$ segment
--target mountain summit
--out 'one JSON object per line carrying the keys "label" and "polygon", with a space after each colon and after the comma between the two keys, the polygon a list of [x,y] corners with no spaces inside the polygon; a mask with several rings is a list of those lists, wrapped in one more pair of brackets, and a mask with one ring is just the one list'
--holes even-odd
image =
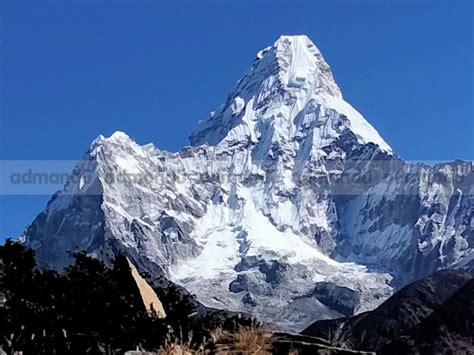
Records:
{"label": "mountain summit", "polygon": [[42,262],[62,268],[70,261],[68,251],[79,248],[107,260],[120,250],[140,269],[161,274],[195,294],[207,306],[251,313],[281,329],[300,330],[318,319],[333,318],[373,309],[391,295],[394,288],[445,267],[472,267],[474,239],[472,224],[474,174],[470,163],[457,161],[433,166],[407,163],[397,157],[369,123],[344,100],[321,53],[306,36],[282,36],[272,45],[259,52],[252,66],[223,104],[196,128],[190,138],[191,146],[174,153],[160,150],[151,144],[139,145],[124,133],[118,131],[108,138],[98,137],[75,168],[63,190],[55,194],[25,232],[25,242],[34,249]]}
{"label": "mountain summit", "polygon": [[[209,118],[201,123],[190,137],[191,145],[209,144],[213,146],[223,140],[257,142],[262,135],[272,135],[272,139],[281,143],[295,139],[303,124],[325,124],[325,131],[319,132],[313,145],[324,145],[329,140],[337,139],[344,129],[350,129],[361,143],[375,143],[384,151],[391,152],[391,149],[370,124],[351,106],[343,100],[340,90],[334,80],[331,72],[321,53],[307,36],[281,36],[273,45],[260,51],[250,70],[238,83],[236,87],[228,97],[225,104],[214,111]],[[344,115],[342,122],[333,116],[320,114],[332,110]]]}
{"label": "mountain summit", "polygon": [[272,47],[268,47],[257,54],[257,57],[263,61],[265,67],[265,60],[271,61],[273,57],[279,67],[280,81],[285,88],[293,88],[304,87],[314,92],[327,94],[336,97],[342,97],[340,90],[334,80],[328,64],[325,61],[320,51],[306,35],[299,36],[282,36],[276,41]]}

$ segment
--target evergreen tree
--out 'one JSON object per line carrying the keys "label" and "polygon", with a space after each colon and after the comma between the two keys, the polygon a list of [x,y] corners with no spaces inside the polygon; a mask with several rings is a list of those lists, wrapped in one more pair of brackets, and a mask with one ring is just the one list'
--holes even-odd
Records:
{"label": "evergreen tree", "polygon": [[0,283],[0,291],[4,294],[6,301],[1,311],[1,322],[0,331],[2,346],[6,351],[24,348],[30,340],[31,335],[35,333],[35,304],[33,304],[32,296],[35,291],[34,278],[34,269],[36,265],[33,251],[25,248],[20,244],[14,242],[8,238],[4,245],[0,246],[0,256],[2,269]]}
{"label": "evergreen tree", "polygon": [[0,345],[7,354],[12,354],[16,351],[23,351],[24,355],[51,354],[120,354],[138,347],[150,351],[156,351],[168,341],[191,344],[195,348],[202,347],[208,341],[211,331],[218,327],[228,330],[235,330],[239,325],[250,324],[248,318],[230,317],[224,312],[207,312],[201,307],[201,315],[198,311],[196,298],[163,278],[155,281],[155,290],[165,309],[167,315],[165,319],[161,319],[148,312],[143,302],[126,257],[122,254],[117,255],[112,269],[106,267],[103,262],[82,252],[74,254],[74,263],[65,269],[61,274],[53,270],[41,270],[36,268],[34,253],[22,244],[7,240],[4,245],[0,245],[0,294],[4,294],[6,301],[0,308]]}

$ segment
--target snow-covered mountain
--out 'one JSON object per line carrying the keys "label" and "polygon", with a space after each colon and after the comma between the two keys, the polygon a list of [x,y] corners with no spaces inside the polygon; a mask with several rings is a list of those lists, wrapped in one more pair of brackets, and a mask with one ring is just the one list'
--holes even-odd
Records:
{"label": "snow-covered mountain", "polygon": [[315,320],[341,316],[374,308],[392,294],[394,288],[440,268],[472,265],[474,240],[473,225],[473,171],[471,163],[458,161],[431,166],[407,163],[396,156],[367,120],[345,101],[322,54],[306,36],[282,36],[271,46],[259,51],[248,73],[240,80],[225,102],[197,127],[190,137],[191,146],[174,153],[160,150],[151,144],[141,146],[120,131],[107,138],[99,136],[76,167],[64,189],[53,196],[46,208],[25,231],[25,242],[36,250],[39,260],[60,268],[69,262],[68,251],[80,248],[105,258],[118,250],[125,250],[138,266],[152,272],[161,271],[172,281],[185,287],[207,306],[254,313],[263,320],[285,329],[300,330]]}

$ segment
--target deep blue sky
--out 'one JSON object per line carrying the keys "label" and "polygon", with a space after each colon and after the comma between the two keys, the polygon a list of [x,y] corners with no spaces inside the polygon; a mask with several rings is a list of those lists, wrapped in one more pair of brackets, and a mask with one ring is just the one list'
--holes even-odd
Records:
{"label": "deep blue sky", "polygon": [[[161,149],[176,150],[187,144],[187,137],[197,122],[222,103],[234,83],[246,72],[258,50],[274,42],[280,34],[307,34],[323,52],[346,99],[366,117],[401,157],[411,160],[473,159],[473,30],[472,5],[470,1],[330,1],[310,2],[238,1],[175,2],[143,1],[5,1],[1,2],[0,40],[0,83],[1,123],[0,160],[78,159],[97,135],[123,130],[140,143],[154,142]],[[17,235],[45,205],[48,196],[0,196],[0,239],[6,235]]]}

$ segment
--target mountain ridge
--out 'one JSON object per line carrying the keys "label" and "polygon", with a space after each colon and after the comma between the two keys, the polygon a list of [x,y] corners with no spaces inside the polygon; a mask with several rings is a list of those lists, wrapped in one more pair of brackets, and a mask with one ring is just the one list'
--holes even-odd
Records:
{"label": "mountain ridge", "polygon": [[[474,273],[458,270],[442,270],[422,279],[416,281],[404,287],[374,310],[351,317],[331,320],[318,321],[311,325],[302,332],[303,335],[314,336],[329,339],[331,335],[338,334],[339,341],[346,341],[351,344],[357,349],[361,350],[378,352],[392,342],[396,342],[404,333],[426,321],[432,315],[459,290],[473,279]],[[397,353],[404,353],[400,349]]]}

